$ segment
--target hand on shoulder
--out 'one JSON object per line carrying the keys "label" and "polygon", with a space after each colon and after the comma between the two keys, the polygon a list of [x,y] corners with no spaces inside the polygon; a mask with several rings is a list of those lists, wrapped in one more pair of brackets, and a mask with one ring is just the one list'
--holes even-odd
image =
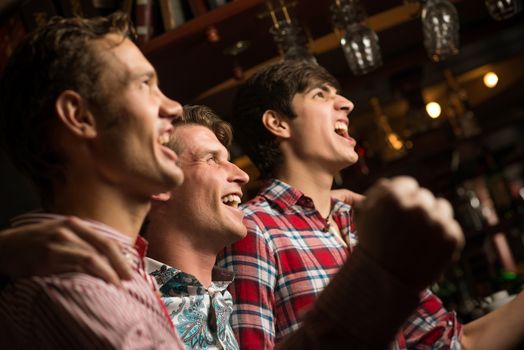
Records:
{"label": "hand on shoulder", "polygon": [[68,272],[83,272],[102,279],[109,283],[120,285],[122,279],[131,279],[131,268],[116,243],[102,236],[78,219],[71,216],[71,218],[61,219],[17,227],[0,231],[0,273],[12,279],[34,276],[44,276]]}

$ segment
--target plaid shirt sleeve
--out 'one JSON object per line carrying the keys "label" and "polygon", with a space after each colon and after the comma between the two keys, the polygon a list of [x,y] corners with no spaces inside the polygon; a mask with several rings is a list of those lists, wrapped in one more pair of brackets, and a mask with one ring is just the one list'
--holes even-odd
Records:
{"label": "plaid shirt sleeve", "polygon": [[411,315],[402,331],[405,338],[406,348],[421,349],[460,349],[459,343],[462,331],[462,325],[458,320],[455,312],[449,312],[445,310],[440,299],[428,290],[422,292],[419,305],[413,314]]}
{"label": "plaid shirt sleeve", "polygon": [[232,324],[240,349],[272,349],[274,345],[275,331],[274,308],[275,301],[274,292],[277,274],[273,250],[270,244],[264,237],[258,225],[251,221],[244,220],[248,230],[247,236],[224,251],[223,255],[219,256],[218,265],[225,268],[233,268],[235,272],[235,281],[230,285],[229,289],[235,302],[232,318]]}
{"label": "plaid shirt sleeve", "polygon": [[418,305],[419,297],[418,292],[406,286],[385,270],[357,248],[338,273],[322,293],[316,303],[314,308],[308,313],[301,325],[300,329],[279,343],[278,350],[299,349],[305,350],[314,349],[405,349],[399,346],[398,339],[392,343],[397,332],[402,326],[407,318]]}

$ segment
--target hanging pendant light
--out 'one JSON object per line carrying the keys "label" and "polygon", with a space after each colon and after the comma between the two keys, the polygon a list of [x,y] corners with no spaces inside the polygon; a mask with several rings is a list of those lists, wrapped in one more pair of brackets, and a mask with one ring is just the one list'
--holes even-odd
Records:
{"label": "hanging pendant light", "polygon": [[428,55],[434,62],[439,62],[459,53],[459,19],[457,11],[453,4],[447,0],[427,0],[422,10],[422,21],[424,44]]}
{"label": "hanging pendant light", "polygon": [[341,39],[340,42],[342,48],[349,66],[354,75],[364,75],[376,69],[382,65],[382,61],[379,44],[379,40],[377,35],[374,31],[367,27],[356,23],[354,23],[346,27],[345,34]]}
{"label": "hanging pendant light", "polygon": [[354,75],[361,75],[366,74],[376,69],[382,65],[382,60],[378,35],[370,28],[360,23],[366,18],[365,10],[360,0],[336,0],[330,8],[332,15],[332,21],[335,29],[341,33],[340,43],[346,59],[351,70]]}
{"label": "hanging pendant light", "polygon": [[502,20],[507,19],[513,16],[518,13],[522,10],[522,0],[485,0],[485,4],[491,16],[496,20]]}
{"label": "hanging pendant light", "polygon": [[284,60],[315,60],[314,58],[308,50],[307,45],[307,40],[303,34],[301,28],[294,24],[295,23],[284,21],[278,21],[277,25],[270,28],[270,32],[273,36],[275,42]]}
{"label": "hanging pendant light", "polygon": [[291,60],[306,60],[317,63],[315,58],[309,51],[307,45],[307,40],[303,33],[302,29],[291,19],[286,5],[283,0],[280,0],[280,7],[279,12],[283,15],[283,19],[278,20],[276,11],[271,2],[267,2],[269,12],[268,12],[272,19],[273,25],[269,31],[272,35],[275,42],[284,61]]}

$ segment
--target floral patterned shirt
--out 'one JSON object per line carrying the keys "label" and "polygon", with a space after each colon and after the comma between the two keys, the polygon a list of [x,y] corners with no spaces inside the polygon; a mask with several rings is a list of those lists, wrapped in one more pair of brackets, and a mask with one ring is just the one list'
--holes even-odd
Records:
{"label": "floral patterned shirt", "polygon": [[207,289],[192,275],[188,274],[150,258],[146,258],[146,268],[148,273],[155,278],[160,290],[161,296],[167,308],[173,323],[178,334],[188,349],[220,349],[235,350],[239,349],[238,345],[231,327],[230,319],[233,308],[231,295],[226,289],[235,276],[232,272],[224,269],[214,268],[212,276],[212,285]]}

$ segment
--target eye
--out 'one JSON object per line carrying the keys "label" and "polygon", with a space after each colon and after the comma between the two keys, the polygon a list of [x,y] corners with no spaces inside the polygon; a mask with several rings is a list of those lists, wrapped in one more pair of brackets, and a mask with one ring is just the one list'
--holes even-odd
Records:
{"label": "eye", "polygon": [[218,159],[216,155],[210,155],[210,156],[206,158],[206,162],[209,164],[214,164],[218,163]]}
{"label": "eye", "polygon": [[325,98],[326,94],[323,90],[317,90],[314,94],[313,98]]}
{"label": "eye", "polygon": [[143,79],[140,83],[141,87],[147,87],[151,86],[152,79],[150,78],[147,78]]}

